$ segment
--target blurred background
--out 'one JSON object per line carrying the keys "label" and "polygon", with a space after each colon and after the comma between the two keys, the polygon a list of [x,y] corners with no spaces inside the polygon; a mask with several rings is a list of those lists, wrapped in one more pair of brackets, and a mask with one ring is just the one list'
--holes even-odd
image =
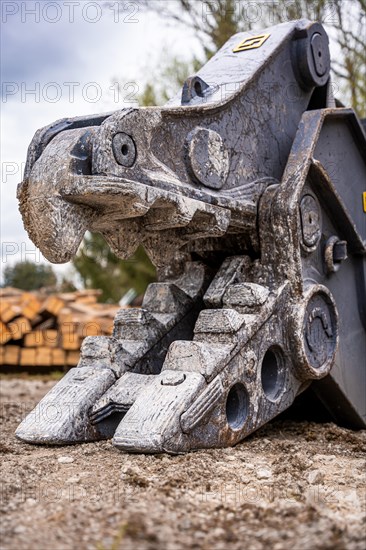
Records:
{"label": "blurred background", "polygon": [[366,0],[307,1],[303,0],[284,1],[196,0],[151,0],[80,2],[1,1],[1,71],[2,87],[1,110],[1,163],[2,175],[1,198],[1,286],[32,290],[46,287],[51,291],[63,292],[85,289],[100,289],[97,301],[124,304],[132,303],[155,277],[155,270],[141,247],[129,261],[117,260],[100,235],[88,233],[74,261],[62,266],[53,266],[46,261],[28,238],[24,230],[16,199],[16,187],[21,180],[28,146],[36,130],[60,118],[112,111],[131,106],[163,105],[180,87],[186,78],[202,65],[236,32],[262,29],[277,23],[305,17],[323,22],[330,37],[333,89],[335,96],[347,106],[353,106],[361,117],[366,116],[366,37],[365,22]]}

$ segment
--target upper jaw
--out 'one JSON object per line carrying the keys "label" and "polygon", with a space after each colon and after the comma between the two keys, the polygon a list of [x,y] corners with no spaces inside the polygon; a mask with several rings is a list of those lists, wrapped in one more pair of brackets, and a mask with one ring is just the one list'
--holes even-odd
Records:
{"label": "upper jaw", "polygon": [[[53,138],[33,165],[27,177],[18,188],[18,196],[25,226],[32,239],[46,258],[55,263],[67,262],[75,255],[86,230],[96,230],[102,232],[115,252],[121,257],[128,257],[147,235],[167,228],[176,229],[199,223],[202,229],[216,237],[224,234],[230,223],[230,210],[209,204],[212,199],[194,191],[192,186],[185,186],[176,175],[150,152],[143,147],[133,166],[126,168],[118,166],[108,145],[106,128],[91,127],[63,131]],[[115,235],[127,228],[131,239],[115,239]],[[179,237],[177,242],[187,242]],[[110,137],[115,134],[109,128]]]}
{"label": "upper jaw", "polygon": [[[198,183],[190,172],[189,147],[185,141],[185,135],[198,156],[203,155],[202,164],[195,168],[197,173],[210,179],[210,171],[203,170],[206,164],[215,171],[216,164],[219,168],[211,184],[216,185],[218,176],[225,173],[229,156],[224,151],[222,164],[217,164],[222,145],[215,132],[198,127],[197,132],[191,129],[192,122],[175,126],[174,143],[164,143],[164,130],[167,124],[159,108],[120,111],[108,117],[100,125],[62,130],[48,141],[40,155],[29,164],[24,182],[19,186],[18,195],[25,226],[31,238],[47,259],[55,263],[62,263],[70,260],[76,253],[86,231],[90,230],[101,232],[116,255],[122,258],[129,258],[142,243],[156,265],[163,265],[170,260],[168,252],[201,246],[205,239],[220,237],[226,234],[249,234],[250,246],[256,247],[256,194],[262,185],[248,186],[249,193],[240,189],[240,198],[224,187],[215,189]],[[206,158],[209,151],[213,154]]]}

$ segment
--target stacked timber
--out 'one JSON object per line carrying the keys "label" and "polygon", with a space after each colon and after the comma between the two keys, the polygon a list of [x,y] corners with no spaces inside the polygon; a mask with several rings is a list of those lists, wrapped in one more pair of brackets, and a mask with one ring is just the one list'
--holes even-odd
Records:
{"label": "stacked timber", "polygon": [[40,292],[25,292],[12,288],[2,288],[0,292],[0,366],[17,366],[21,368],[40,367],[68,368],[76,365],[79,359],[80,349],[83,340],[86,336],[111,335],[113,328],[113,319],[120,306],[96,303],[101,291],[95,290],[88,290],[50,295],[46,296]]}

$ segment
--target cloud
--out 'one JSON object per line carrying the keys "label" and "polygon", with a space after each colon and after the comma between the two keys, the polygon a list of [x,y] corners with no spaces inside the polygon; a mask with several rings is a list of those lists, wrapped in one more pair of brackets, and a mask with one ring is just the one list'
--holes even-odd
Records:
{"label": "cloud", "polygon": [[[2,53],[2,80],[6,82],[27,83],[56,81],[57,82],[83,77],[89,79],[96,79],[99,71],[103,72],[103,68],[116,63],[116,55],[110,56],[111,49],[126,49],[128,37],[132,31],[125,24],[124,28],[115,23],[111,13],[103,10],[100,20],[91,23],[92,11],[83,11],[86,5],[92,6],[96,2],[74,2],[75,8],[72,19],[68,9],[70,2],[7,2],[19,6],[19,11],[4,18],[3,12]],[[42,8],[48,5],[59,6],[61,19],[53,23],[42,15]],[[38,6],[38,17],[24,11],[24,5],[29,9]],[[89,13],[89,18],[84,17]],[[50,9],[46,13],[52,13]],[[5,2],[2,6],[3,11]]]}

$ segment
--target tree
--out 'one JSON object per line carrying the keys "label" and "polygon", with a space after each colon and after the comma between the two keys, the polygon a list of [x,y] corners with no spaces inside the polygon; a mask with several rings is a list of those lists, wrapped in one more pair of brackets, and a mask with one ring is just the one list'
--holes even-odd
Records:
{"label": "tree", "polygon": [[178,0],[167,2],[166,3],[160,0],[136,0],[143,10],[144,9],[153,11],[162,17],[182,25],[194,32],[200,39],[203,46],[205,57],[202,61],[209,59],[232,35],[241,30],[247,30],[253,27],[251,21],[245,21],[238,17],[238,6],[243,3],[236,0],[215,0],[211,1],[189,0]]}
{"label": "tree", "polygon": [[3,286],[9,286],[28,291],[33,290],[37,290],[44,287],[55,287],[57,283],[57,278],[51,266],[42,264],[38,264],[28,261],[19,262],[11,266],[6,266],[4,270],[4,282]]}
{"label": "tree", "polygon": [[140,106],[157,106],[162,105],[172,98],[182,86],[188,75],[198,71],[202,64],[199,59],[193,57],[191,61],[187,62],[179,57],[164,57],[161,60],[157,69],[151,73],[150,68],[151,81],[146,84],[144,89],[138,98]]}
{"label": "tree", "polygon": [[334,26],[337,36],[337,40],[342,52],[343,62],[333,61],[333,70],[336,76],[344,83],[346,83],[346,93],[350,94],[351,104],[361,117],[366,117],[366,8],[366,0],[359,0],[354,4],[358,4],[359,10],[355,9],[355,6],[350,5],[350,10],[345,9],[341,0],[336,0],[335,4],[337,15],[337,20]]}
{"label": "tree", "polygon": [[118,302],[129,289],[133,288],[137,294],[142,294],[145,290],[148,284],[156,279],[155,269],[146,255],[144,249],[140,246],[132,258],[126,261],[118,259],[111,251],[107,244],[99,233],[87,233],[79,250],[73,261],[73,265],[78,272],[85,288],[94,288],[101,289],[102,293],[98,300],[105,302],[109,301]]}
{"label": "tree", "polygon": [[330,42],[336,50],[340,50],[341,55],[332,57],[332,70],[336,93],[340,92],[340,99],[344,98],[344,103],[350,103],[360,117],[366,117],[366,0],[355,0],[351,2],[342,0],[317,0],[311,3],[304,0],[295,0],[289,3],[281,2],[277,5],[282,5],[282,9],[274,10],[274,22],[281,22],[281,15],[283,11],[283,6],[286,6],[286,12],[289,19],[297,19],[303,17],[322,22],[330,37]]}
{"label": "tree", "polygon": [[242,2],[235,0],[176,0],[165,3],[160,0],[137,0],[142,9],[153,11],[166,18],[195,32],[204,46],[205,62],[236,32],[262,28],[285,21],[305,18],[322,22],[330,37],[331,44],[340,55],[332,56],[332,70],[335,89],[344,99],[344,103],[350,103],[362,118],[366,116],[366,0],[315,0],[311,2],[307,0],[279,0],[275,2]]}

